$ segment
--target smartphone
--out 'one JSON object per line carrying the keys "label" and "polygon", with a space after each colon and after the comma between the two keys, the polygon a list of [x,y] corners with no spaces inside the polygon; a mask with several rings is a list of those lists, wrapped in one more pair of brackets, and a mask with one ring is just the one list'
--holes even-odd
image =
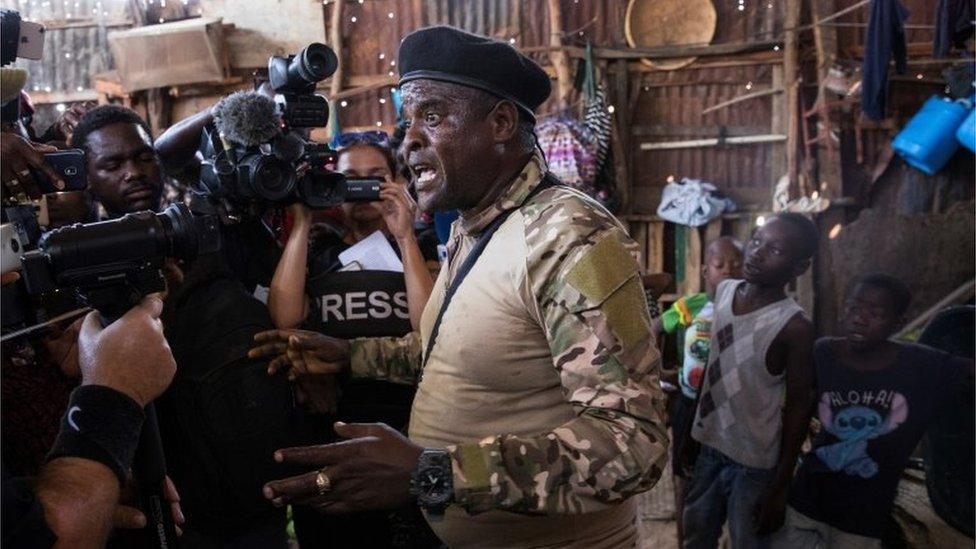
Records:
{"label": "smartphone", "polygon": [[43,58],[44,34],[45,30],[44,26],[39,23],[21,20],[20,24],[18,45],[16,57],[34,60],[39,60]]}
{"label": "smartphone", "polygon": [[46,175],[39,171],[32,168],[31,172],[41,192],[46,194],[55,192],[85,190],[87,186],[86,160],[84,152],[80,149],[69,149],[50,153],[44,155],[44,161],[59,174],[65,184],[65,188],[61,189],[56,188]]}

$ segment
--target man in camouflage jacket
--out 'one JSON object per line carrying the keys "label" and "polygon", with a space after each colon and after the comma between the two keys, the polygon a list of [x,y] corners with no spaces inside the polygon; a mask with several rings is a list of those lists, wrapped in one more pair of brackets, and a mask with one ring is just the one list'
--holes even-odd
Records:
{"label": "man in camouflage jacket", "polygon": [[[408,35],[401,47],[401,83],[408,128],[402,151],[414,175],[420,204],[426,210],[458,209],[463,213],[453,227],[447,258],[423,315],[420,332],[401,338],[360,339],[346,342],[303,331],[272,331],[259,335],[255,355],[276,355],[274,361],[310,375],[351,371],[351,375],[419,384],[411,416],[409,440],[384,425],[336,425],[337,433],[351,440],[318,447],[279,450],[279,460],[320,467],[317,471],[267,484],[265,494],[277,503],[306,503],[329,513],[396,507],[415,497],[431,518],[436,533],[451,546],[540,546],[616,547],[633,545],[635,537],[633,495],[651,488],[660,476],[667,450],[662,393],[658,384],[659,355],[652,337],[635,247],[617,220],[591,198],[551,181],[543,157],[535,151],[532,111],[548,96],[548,78],[543,74],[545,91],[475,72],[451,79],[475,64],[469,46],[495,48],[491,58],[502,65],[512,57],[511,71],[533,70],[518,81],[531,81],[539,67],[507,45],[440,26]],[[478,240],[497,219],[503,219],[444,311],[436,342],[424,356],[449,287]],[[432,58],[430,43],[451,47],[462,60]]]}

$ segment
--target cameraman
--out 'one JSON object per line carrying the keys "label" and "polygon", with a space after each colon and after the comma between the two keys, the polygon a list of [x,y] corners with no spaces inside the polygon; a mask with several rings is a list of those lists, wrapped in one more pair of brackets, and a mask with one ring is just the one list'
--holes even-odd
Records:
{"label": "cameraman", "polygon": [[[233,219],[224,216],[221,228],[222,251],[198,258],[184,268],[183,278],[168,295],[163,320],[180,370],[171,387],[158,403],[160,426],[168,468],[179,489],[190,522],[184,529],[182,547],[286,548],[287,544],[285,510],[274,508],[261,498],[261,484],[281,470],[269,456],[276,444],[295,441],[294,403],[290,385],[285,375],[267,376],[268,361],[248,359],[247,351],[255,333],[274,327],[266,306],[252,295],[257,285],[269,286],[279,252],[273,236],[257,213],[248,210]],[[211,119],[209,110],[174,125],[156,140],[156,150],[163,167],[172,175],[196,171],[195,155],[202,130]]]}
{"label": "cameraman", "polygon": [[[121,490],[134,455],[144,417],[143,408],[165,390],[177,369],[162,329],[160,317],[162,303],[158,297],[150,296],[106,328],[101,327],[98,313],[92,312],[85,318],[78,342],[82,385],[72,393],[69,410],[63,418],[61,431],[45,465],[33,483],[21,478],[9,478],[5,469],[3,483],[3,544],[12,547],[62,547],[79,548],[104,546],[113,526],[142,527],[146,519],[134,508],[119,505]],[[179,499],[170,488],[168,498],[175,503]]]}
{"label": "cameraman", "polygon": [[140,116],[130,109],[116,105],[102,105],[84,113],[74,130],[71,139],[71,146],[84,150],[86,154],[89,189],[93,197],[104,209],[107,216],[113,218],[129,213],[146,210],[156,211],[160,210],[163,187],[163,175],[159,159],[156,155],[148,125]]}

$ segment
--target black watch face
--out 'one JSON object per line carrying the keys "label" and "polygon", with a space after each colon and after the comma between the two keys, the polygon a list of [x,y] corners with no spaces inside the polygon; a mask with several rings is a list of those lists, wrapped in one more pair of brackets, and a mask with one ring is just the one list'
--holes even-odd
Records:
{"label": "black watch face", "polygon": [[416,484],[422,499],[427,503],[439,503],[448,499],[450,495],[446,481],[441,470],[436,468],[426,468],[418,473]]}

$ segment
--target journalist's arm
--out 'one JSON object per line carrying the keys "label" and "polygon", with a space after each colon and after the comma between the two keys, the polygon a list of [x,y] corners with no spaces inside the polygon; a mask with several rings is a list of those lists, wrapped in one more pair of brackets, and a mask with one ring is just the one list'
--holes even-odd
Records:
{"label": "journalist's arm", "polygon": [[[73,394],[49,462],[43,467],[33,487],[33,494],[43,511],[43,521],[56,538],[55,547],[76,548],[103,547],[110,534],[119,499],[122,482],[133,458],[144,416],[143,408],[165,390],[175,373],[176,364],[164,337],[159,317],[163,306],[157,297],[149,297],[118,320],[103,330],[94,311],[86,318],[79,337],[79,361],[83,383]],[[13,546],[37,546],[38,531],[5,524],[3,540]]]}

